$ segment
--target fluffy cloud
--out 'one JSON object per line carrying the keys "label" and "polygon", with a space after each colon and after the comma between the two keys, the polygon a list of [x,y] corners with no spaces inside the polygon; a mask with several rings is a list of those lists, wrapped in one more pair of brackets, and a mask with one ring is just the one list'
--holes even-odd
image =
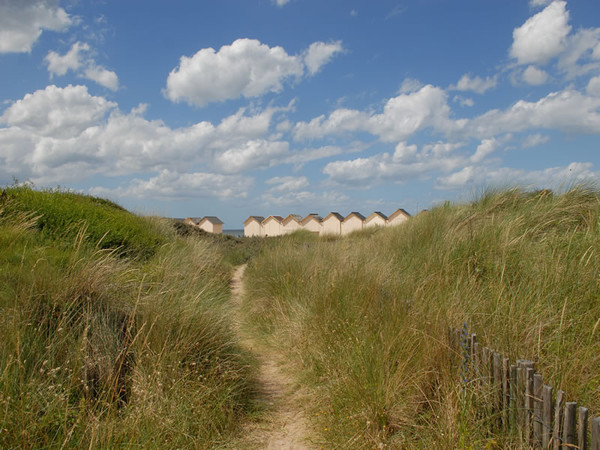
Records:
{"label": "fluffy cloud", "polygon": [[115,72],[106,69],[100,66],[94,66],[96,65],[86,68],[84,74],[85,78],[89,79],[109,89],[114,91],[118,90],[119,84],[118,78]]}
{"label": "fluffy cloud", "polygon": [[297,177],[289,176],[284,177],[274,177],[264,182],[268,185],[275,185],[268,190],[271,192],[278,192],[297,191],[306,187],[310,185],[307,177],[303,176]]}
{"label": "fluffy cloud", "polygon": [[222,173],[238,173],[258,168],[267,168],[281,161],[285,157],[289,155],[288,142],[269,141],[261,139],[246,141],[241,147],[231,148],[222,153],[218,154],[215,159],[215,165]]}
{"label": "fluffy cloud", "polygon": [[69,70],[76,71],[81,67],[82,63],[83,53],[87,52],[91,49],[87,43],[75,42],[70,49],[65,55],[61,55],[51,50],[45,58],[45,60],[48,65],[48,71],[53,75],[57,75],[61,76],[66,74]]}
{"label": "fluffy cloud", "polygon": [[588,94],[593,96],[600,97],[600,76],[598,76],[590,79],[587,86],[586,91]]}
{"label": "fluffy cloud", "polygon": [[34,44],[40,36],[43,30],[64,31],[72,25],[73,20],[66,11],[58,6],[56,0],[1,0],[0,5],[0,53],[17,52],[30,52]]}
{"label": "fluffy cloud", "polygon": [[97,65],[93,58],[89,57],[90,47],[87,43],[76,42],[66,54],[61,55],[51,50],[45,58],[51,76],[56,75],[63,76],[70,70],[77,72],[79,76],[89,79],[111,90],[116,91],[119,85],[118,78],[115,72],[106,69]]}
{"label": "fluffy cloud", "polygon": [[547,136],[545,136],[541,134],[537,133],[537,134],[530,135],[526,137],[522,144],[523,149],[524,148],[529,148],[538,146],[543,144],[549,141],[551,139]]}
{"label": "fluffy cloud", "polygon": [[463,132],[471,136],[484,138],[498,135],[502,133],[524,131],[532,129],[554,129],[569,133],[588,133],[593,134],[600,133],[600,98],[586,96],[575,90],[564,90],[564,91],[552,93],[536,102],[519,101],[505,111],[492,110],[472,120],[464,127]]}
{"label": "fluffy cloud", "polygon": [[543,84],[547,81],[548,77],[548,73],[532,65],[527,67],[522,76],[524,81],[528,84],[533,85],[539,85]]}
{"label": "fluffy cloud", "polygon": [[0,123],[26,130],[41,136],[63,138],[77,136],[87,128],[96,124],[110,109],[114,108],[116,104],[108,101],[102,97],[91,96],[85,86],[69,86],[62,88],[51,85],[42,90],[38,90],[32,94],[28,94],[22,99],[17,101],[7,108],[0,118]]}
{"label": "fluffy cloud", "polygon": [[234,176],[200,172],[188,173],[183,174],[163,169],[158,175],[147,180],[135,179],[127,186],[114,189],[109,189],[102,187],[90,188],[90,195],[109,197],[146,198],[172,200],[202,198],[230,198],[235,197],[246,198],[249,190],[253,183],[250,178],[239,176]]}
{"label": "fluffy cloud", "polygon": [[388,100],[384,107],[383,112],[379,114],[348,109],[339,109],[333,112],[327,118],[323,115],[308,122],[299,122],[294,129],[294,135],[296,139],[312,139],[326,136],[351,132],[368,132],[387,142],[402,141],[421,130],[429,127],[438,130],[448,130],[455,126],[449,118],[450,109],[447,103],[447,94],[441,89],[428,84],[417,91],[406,94],[402,94]]}
{"label": "fluffy cloud", "polygon": [[321,67],[329,62],[335,54],[343,51],[341,40],[333,43],[316,42],[311,44],[304,55],[304,63],[306,66],[310,75],[313,75],[319,71]]}
{"label": "fluffy cloud", "polygon": [[498,149],[500,144],[496,138],[492,138],[490,139],[484,139],[478,146],[475,153],[471,158],[472,163],[478,163],[484,160],[485,158]]}
{"label": "fluffy cloud", "polygon": [[350,200],[347,195],[336,191],[313,192],[309,191],[298,191],[296,192],[290,191],[278,196],[271,192],[266,192],[262,197],[264,204],[272,209],[273,206],[284,207],[288,207],[292,206],[295,208],[313,211],[321,209],[328,210],[334,205],[338,209],[344,205],[348,204]]}
{"label": "fluffy cloud", "polygon": [[168,77],[164,94],[171,100],[175,102],[185,101],[192,105],[203,106],[211,102],[237,98],[241,96],[248,98],[256,97],[271,92],[281,92],[284,81],[304,76],[305,64],[309,74],[314,74],[337,53],[342,50],[340,42],[328,44],[320,42],[312,44],[303,56],[291,56],[281,47],[271,47],[256,40],[248,39],[238,39],[231,44],[223,46],[217,51],[211,48],[202,49],[191,57],[182,56],[178,67],[172,70]]}
{"label": "fluffy cloud", "polygon": [[402,142],[397,145],[393,154],[387,153],[378,154],[370,157],[344,161],[336,161],[327,164],[322,171],[335,183],[357,188],[362,188],[387,181],[399,183],[429,175],[435,171],[449,172],[462,166],[468,161],[464,156],[456,154],[456,150],[464,145],[460,143],[445,143],[441,142],[423,146],[420,151],[416,145],[410,145]]}
{"label": "fluffy cloud", "polygon": [[435,188],[446,190],[456,190],[463,189],[468,186],[511,186],[518,185],[529,188],[540,187],[558,189],[562,186],[574,183],[597,180],[600,175],[600,172],[590,170],[594,167],[592,163],[584,163],[574,162],[565,167],[557,167],[536,171],[531,171],[509,168],[500,168],[496,169],[484,167],[468,166],[448,176],[437,178]]}
{"label": "fluffy cloud", "polygon": [[465,91],[472,91],[477,93],[482,94],[491,89],[497,86],[497,77],[487,77],[484,79],[478,76],[471,78],[468,74],[464,74],[461,78],[456,85],[449,86],[451,90]]}
{"label": "fluffy cloud", "polygon": [[566,2],[561,0],[554,1],[543,10],[530,18],[520,27],[516,28],[513,32],[513,43],[510,51],[510,55],[517,60],[519,64],[544,64],[561,53],[565,46],[567,36],[571,29],[569,23],[569,14],[566,8]]}

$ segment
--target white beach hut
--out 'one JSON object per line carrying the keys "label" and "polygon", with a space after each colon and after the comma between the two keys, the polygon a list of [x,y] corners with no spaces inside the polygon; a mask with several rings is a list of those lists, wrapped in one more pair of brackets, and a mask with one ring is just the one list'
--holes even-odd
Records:
{"label": "white beach hut", "polygon": [[262,225],[264,236],[278,236],[282,234],[282,223],[283,219],[281,216],[277,216],[271,215],[265,219],[262,223]]}
{"label": "white beach hut", "polygon": [[301,222],[302,228],[311,232],[318,234],[320,234],[322,230],[322,217],[315,213],[309,213]]}
{"label": "white beach hut", "polygon": [[403,223],[409,219],[411,217],[410,214],[400,207],[398,210],[396,210],[393,214],[388,217],[387,222],[387,226],[392,226],[397,225]]}
{"label": "white beach hut", "polygon": [[387,216],[380,212],[376,211],[370,215],[365,219],[365,228],[376,226],[386,226],[387,224]]}
{"label": "white beach hut", "polygon": [[342,215],[336,212],[330,212],[322,221],[322,233],[326,234],[341,235],[341,225],[344,219]]}
{"label": "white beach hut", "polygon": [[203,230],[212,233],[218,234],[222,234],[223,228],[223,223],[218,217],[214,216],[206,216],[198,222],[198,227]]}
{"label": "white beach hut", "polygon": [[364,228],[365,218],[363,215],[357,212],[352,212],[347,216],[345,218],[341,225],[341,234],[344,235],[348,234],[354,231],[360,230]]}
{"label": "white beach hut", "polygon": [[262,222],[266,219],[261,216],[250,216],[244,223],[244,236],[248,237],[255,236],[262,236],[264,235],[262,226]]}
{"label": "white beach hut", "polygon": [[293,233],[295,231],[301,228],[301,223],[302,217],[298,215],[294,214],[290,214],[282,220],[282,233],[285,234]]}

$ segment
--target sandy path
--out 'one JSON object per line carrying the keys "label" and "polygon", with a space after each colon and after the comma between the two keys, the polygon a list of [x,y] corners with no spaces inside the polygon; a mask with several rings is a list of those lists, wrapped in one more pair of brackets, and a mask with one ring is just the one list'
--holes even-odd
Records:
{"label": "sandy path", "polygon": [[253,354],[259,362],[258,385],[260,401],[264,403],[266,411],[259,421],[247,425],[240,448],[281,449],[295,449],[299,450],[312,448],[308,442],[308,431],[307,422],[303,411],[299,405],[299,395],[296,391],[293,381],[285,372],[282,367],[283,357],[260,343],[240,326],[241,320],[240,306],[242,302],[244,291],[242,279],[246,264],[237,268],[232,279],[232,300],[234,307],[234,328],[240,339],[241,344]]}

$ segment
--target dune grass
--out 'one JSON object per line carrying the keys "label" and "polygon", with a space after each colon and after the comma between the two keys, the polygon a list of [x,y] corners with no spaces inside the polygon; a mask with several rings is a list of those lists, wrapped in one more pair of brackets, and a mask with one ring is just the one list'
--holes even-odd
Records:
{"label": "dune grass", "polygon": [[23,187],[7,189],[7,196],[0,200],[0,341],[0,444],[1,448],[96,447],[204,448],[219,445],[238,433],[241,419],[252,410],[252,372],[250,360],[237,345],[228,320],[229,282],[232,266],[225,261],[228,249],[204,238],[179,236],[169,221],[138,217],[109,202],[66,192],[38,191]]}
{"label": "dune grass", "polygon": [[246,273],[248,326],[287,354],[302,381],[313,388],[312,422],[325,448],[447,448],[522,447],[517,437],[499,434],[492,419],[486,415],[486,395],[474,395],[472,381],[459,382],[459,356],[449,343],[448,330],[467,325],[483,342],[515,360],[521,357],[534,360],[546,383],[564,391],[596,415],[600,414],[600,197],[597,190],[580,187],[557,195],[547,190],[529,193],[520,190],[490,191],[469,205],[443,205],[398,227],[356,234],[348,238],[303,242],[299,239],[283,239],[251,262]]}

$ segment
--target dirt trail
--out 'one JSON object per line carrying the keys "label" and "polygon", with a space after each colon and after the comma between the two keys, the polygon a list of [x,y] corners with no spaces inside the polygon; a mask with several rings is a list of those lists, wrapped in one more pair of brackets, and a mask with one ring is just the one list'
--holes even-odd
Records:
{"label": "dirt trail", "polygon": [[232,300],[234,307],[234,328],[240,339],[241,344],[253,354],[259,362],[258,380],[260,401],[264,403],[266,411],[259,421],[247,425],[243,442],[239,448],[250,448],[274,450],[279,449],[289,449],[300,450],[314,448],[308,441],[308,427],[304,412],[299,406],[299,395],[296,391],[293,381],[285,372],[282,367],[284,361],[282,356],[259,342],[241,327],[241,314],[240,307],[243,299],[244,289],[242,278],[246,265],[237,267],[232,279]]}

